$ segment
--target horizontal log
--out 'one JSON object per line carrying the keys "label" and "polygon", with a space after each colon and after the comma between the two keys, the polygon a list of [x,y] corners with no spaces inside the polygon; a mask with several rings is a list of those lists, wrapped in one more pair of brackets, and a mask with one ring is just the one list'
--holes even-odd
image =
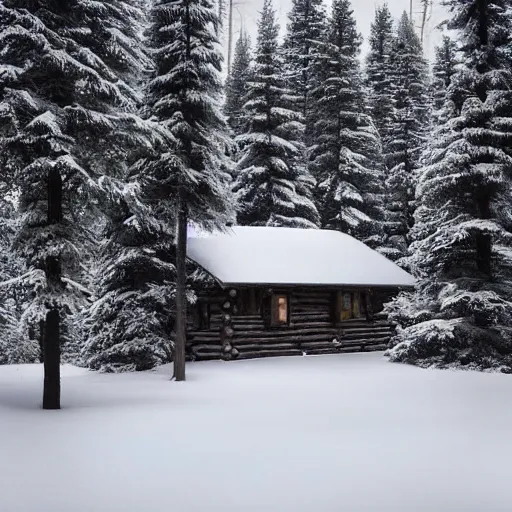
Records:
{"label": "horizontal log", "polygon": [[217,360],[221,359],[221,353],[215,354],[211,353],[206,354],[200,353],[194,355],[194,359],[197,361],[202,361]]}
{"label": "horizontal log", "polygon": [[[318,340],[321,341],[331,341],[334,337],[327,334],[314,335],[313,333],[308,335],[297,335],[281,337],[280,339],[286,339],[287,342],[299,343]],[[253,343],[255,340],[255,338],[242,338],[234,337],[233,342],[237,347],[244,344]],[[279,337],[272,337],[269,336],[265,337],[256,338],[258,343],[276,342]]]}
{"label": "horizontal log", "polygon": [[[320,341],[331,343],[335,340],[341,345],[387,344],[392,336],[389,333],[385,335],[375,335],[367,332],[365,337],[359,337],[355,336],[349,337],[340,337],[335,333],[324,332],[320,333],[311,332],[307,333],[299,333],[293,334],[281,331],[274,332],[266,331],[257,336],[251,336],[251,333],[244,333],[243,337],[238,333],[230,342],[236,345],[244,345],[254,343],[264,343],[262,344],[284,342],[305,344],[309,342]],[[188,341],[188,345],[192,347],[203,346],[213,346],[217,347],[221,346],[221,339],[219,334],[217,337],[195,337]]]}
{"label": "horizontal log", "polygon": [[257,320],[262,317],[260,316],[262,315],[237,315],[236,318],[238,318],[241,320]]}
{"label": "horizontal log", "polygon": [[259,324],[249,324],[243,323],[233,322],[233,327],[234,325],[235,330],[260,330],[265,329],[265,326],[263,322]]}
{"label": "horizontal log", "polygon": [[[235,359],[246,359],[281,356],[318,355],[322,355],[342,353],[356,353],[361,351],[360,346],[356,346],[337,347],[339,348],[329,347],[322,347],[318,346],[305,349],[267,349],[248,351],[240,351]],[[199,361],[212,360],[217,360],[222,358],[222,354],[220,351],[214,352],[199,351],[192,356],[188,355],[186,360],[195,360]],[[387,349],[387,345],[377,345],[373,346],[366,346],[364,351],[383,351]]]}
{"label": "horizontal log", "polygon": [[382,325],[375,325],[367,323],[357,327],[344,328],[343,326],[339,326],[339,330],[344,333],[348,335],[353,334],[359,334],[364,331],[375,332],[390,332],[395,331],[393,327]]}
{"label": "horizontal log", "polygon": [[294,329],[290,327],[282,328],[274,328],[266,330],[252,331],[247,331],[235,330],[235,338],[254,337],[254,338],[265,337],[284,337],[314,334],[338,335],[339,331],[332,327],[317,327],[313,325],[299,329]]}
{"label": "horizontal log", "polygon": [[331,328],[335,329],[336,328],[333,324],[332,322],[327,322],[321,321],[317,322],[307,321],[300,321],[302,322],[292,321],[294,322],[290,322],[290,327],[295,329],[312,328],[314,327],[319,328]]}
{"label": "horizontal log", "polygon": [[371,338],[352,340],[348,339],[344,339],[338,340],[342,346],[359,346],[376,345],[380,345],[385,343],[387,344],[391,338],[390,337],[386,338]]}
{"label": "horizontal log", "polygon": [[363,318],[355,320],[357,319],[348,320],[339,322],[338,324],[340,328],[345,329],[356,328],[364,326],[381,327],[394,327],[393,323],[382,321],[375,321],[364,319],[366,318]]}
{"label": "horizontal log", "polygon": [[279,350],[273,351],[265,350],[249,352],[242,353],[241,351],[236,360],[245,359],[249,359],[266,357],[289,356],[302,356],[303,352],[301,350],[291,349],[286,350]]}
{"label": "horizontal log", "polygon": [[194,353],[200,351],[217,351],[220,353],[222,350],[222,346],[219,342],[219,344],[208,344],[202,343],[204,344],[193,345],[190,347],[192,352]]}
{"label": "horizontal log", "polygon": [[380,338],[389,337],[394,333],[390,330],[382,331],[377,331],[365,330],[358,333],[355,332],[351,333],[344,333],[340,336],[340,340],[347,339],[363,339],[369,337],[376,338]]}
{"label": "horizontal log", "polygon": [[204,336],[205,337],[213,337],[218,336],[221,332],[222,328],[218,329],[190,331],[188,333],[189,337],[200,337]]}
{"label": "horizontal log", "polygon": [[309,341],[305,341],[300,344],[300,348],[306,351],[313,348],[331,349],[335,353],[337,349],[341,347],[341,345],[334,343],[331,341],[315,341],[313,342]]}
{"label": "horizontal log", "polygon": [[306,355],[323,355],[343,353],[352,353],[359,352],[359,350],[355,347],[346,347],[348,348],[339,349],[335,350],[327,348],[312,348],[305,350]]}
{"label": "horizontal log", "polygon": [[291,311],[291,317],[297,319],[304,318],[308,319],[309,318],[325,318],[326,320],[330,320],[331,318],[331,314],[327,311],[322,313],[318,313],[314,311],[310,312],[302,313],[297,313],[293,311],[293,308]]}
{"label": "horizontal log", "polygon": [[313,308],[307,308],[299,307],[297,308],[292,308],[291,310],[291,314],[296,316],[303,315],[331,315],[331,309],[327,307]]}
{"label": "horizontal log", "polygon": [[238,344],[234,341],[234,345],[241,354],[248,351],[265,350],[270,350],[293,349],[299,349],[296,343],[275,343],[263,344],[259,343],[245,344]]}

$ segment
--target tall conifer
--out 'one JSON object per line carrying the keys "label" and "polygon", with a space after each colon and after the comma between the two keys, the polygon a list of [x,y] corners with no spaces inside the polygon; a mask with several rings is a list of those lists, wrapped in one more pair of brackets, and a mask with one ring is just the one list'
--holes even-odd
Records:
{"label": "tall conifer", "polygon": [[387,221],[389,256],[395,259],[405,255],[410,241],[410,231],[414,222],[414,191],[416,174],[428,127],[429,99],[427,84],[428,76],[427,67],[420,41],[406,12],[404,12],[399,22],[393,43],[389,62],[394,72],[394,78],[392,82],[393,104],[393,120],[389,136],[384,142],[385,159],[388,168],[387,187],[388,223]]}
{"label": "tall conifer", "polygon": [[512,73],[510,49],[512,29],[508,2],[504,0],[450,0],[447,4],[452,12],[449,27],[460,32],[462,63],[451,78],[445,105],[445,120],[431,138],[425,157],[427,166],[421,170],[416,194],[419,202],[414,231],[416,240],[411,248],[410,264],[419,280],[416,292],[399,297],[390,308],[401,327],[395,341],[396,345],[390,352],[391,359],[423,365],[467,365],[474,368],[502,367],[507,371],[512,371],[512,206],[512,106],[510,92]]}
{"label": "tall conifer", "polygon": [[316,196],[323,226],[352,234],[361,239],[366,239],[372,231],[379,232],[381,213],[376,207],[382,186],[383,172],[380,138],[368,113],[359,62],[361,37],[357,30],[352,8],[348,0],[335,0],[332,7],[332,13],[322,47],[322,56],[316,64],[320,82],[313,92],[315,107],[314,142],[310,149],[310,168],[318,183]]}
{"label": "tall conifer", "polygon": [[289,93],[283,75],[283,67],[277,40],[279,30],[271,0],[265,0],[264,6],[258,25],[258,35],[253,76],[249,85],[248,100],[244,107],[246,122],[245,132],[236,139],[243,149],[238,162],[238,173],[234,188],[239,200],[238,222],[243,225],[259,225],[309,227],[316,227],[318,223],[318,213],[311,198],[314,182],[309,175],[302,160],[303,155],[301,141],[303,131],[302,114],[289,105]]}
{"label": "tall conifer", "polygon": [[226,100],[224,110],[227,117],[228,123],[235,135],[240,135],[243,130],[244,120],[243,106],[246,100],[250,78],[252,60],[251,55],[251,45],[250,38],[246,32],[242,31],[239,38],[236,43],[232,68],[226,82]]}
{"label": "tall conifer", "polygon": [[123,139],[131,136],[123,129],[130,121],[124,116],[135,109],[137,96],[130,82],[131,70],[139,65],[136,21],[141,13],[134,2],[116,0],[104,5],[83,1],[51,1],[43,3],[11,0],[0,4],[0,41],[2,68],[0,75],[0,110],[2,114],[2,151],[7,158],[6,171],[13,176],[22,220],[17,236],[16,247],[28,266],[38,269],[33,280],[34,298],[30,306],[32,318],[44,320],[44,341],[45,385],[43,400],[43,408],[60,408],[60,388],[59,365],[64,320],[74,308],[82,292],[73,279],[79,272],[79,263],[86,239],[84,231],[84,209],[93,194],[100,192],[94,180],[105,172],[107,163],[114,165],[123,160],[121,147]]}

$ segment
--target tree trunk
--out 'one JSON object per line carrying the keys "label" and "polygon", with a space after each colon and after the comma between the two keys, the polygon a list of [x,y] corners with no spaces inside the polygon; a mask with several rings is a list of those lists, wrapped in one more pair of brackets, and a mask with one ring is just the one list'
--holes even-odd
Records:
{"label": "tree trunk", "polygon": [[60,409],[60,347],[59,343],[60,329],[60,320],[58,310],[54,309],[47,312],[46,318],[43,344],[44,356],[44,380],[43,409]]}
{"label": "tree trunk", "polygon": [[40,319],[39,324],[39,332],[38,339],[40,350],[40,362],[43,363],[44,361],[44,331],[45,321]]}
{"label": "tree trunk", "polygon": [[176,284],[176,334],[174,354],[174,377],[176,381],[185,381],[185,368],[186,334],[187,311],[186,302],[186,260],[187,238],[187,207],[183,192],[181,189],[179,193],[178,206],[176,248],[176,269],[177,273]]}
{"label": "tree trunk", "polygon": [[[50,303],[46,317],[43,341],[44,375],[43,409],[60,409],[60,317],[58,309],[54,303]],[[62,180],[58,169],[52,168],[48,175],[48,203],[47,220],[48,226],[60,223],[62,219]],[[48,289],[52,292],[62,287],[61,274],[61,264],[59,256],[48,256],[45,262],[45,272]]]}

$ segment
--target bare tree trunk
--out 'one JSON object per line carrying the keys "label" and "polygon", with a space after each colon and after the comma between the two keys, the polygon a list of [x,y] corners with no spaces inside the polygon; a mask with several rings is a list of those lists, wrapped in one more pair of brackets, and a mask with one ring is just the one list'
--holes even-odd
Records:
{"label": "bare tree trunk", "polygon": [[229,0],[228,23],[228,47],[227,66],[227,70],[228,76],[231,71],[232,54],[233,40],[233,16],[234,0]]}
{"label": "bare tree trunk", "polygon": [[[44,375],[43,409],[60,409],[60,316],[56,305],[50,304],[50,308],[46,316],[43,341]],[[48,202],[47,221],[49,226],[60,223],[62,219],[62,180],[58,169],[52,168],[48,175]],[[48,288],[52,290],[62,288],[61,273],[61,264],[59,256],[51,256],[46,258],[45,271]]]}
{"label": "bare tree trunk", "polygon": [[44,361],[44,331],[45,321],[40,319],[39,324],[39,330],[38,339],[40,350],[40,362],[43,363]]}
{"label": "bare tree trunk", "polygon": [[186,303],[186,261],[187,239],[187,206],[182,189],[179,193],[178,206],[177,235],[176,240],[176,269],[177,273],[176,286],[176,334],[174,356],[174,377],[176,381],[185,381],[185,362],[186,340],[187,304]]}
{"label": "bare tree trunk", "polygon": [[60,325],[59,310],[53,309],[47,313],[46,317],[44,339],[44,381],[43,404],[43,409],[60,409],[60,346],[59,342],[60,330]]}

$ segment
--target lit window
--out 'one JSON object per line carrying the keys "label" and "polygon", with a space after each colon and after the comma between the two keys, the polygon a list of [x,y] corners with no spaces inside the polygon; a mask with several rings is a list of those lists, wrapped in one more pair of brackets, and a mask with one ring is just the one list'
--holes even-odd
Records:
{"label": "lit window", "polygon": [[278,300],[278,317],[279,323],[287,323],[287,316],[288,318],[287,311],[287,302],[286,297],[279,297]]}
{"label": "lit window", "polygon": [[272,325],[276,326],[283,325],[287,325],[289,322],[289,316],[288,295],[274,295],[272,298]]}

